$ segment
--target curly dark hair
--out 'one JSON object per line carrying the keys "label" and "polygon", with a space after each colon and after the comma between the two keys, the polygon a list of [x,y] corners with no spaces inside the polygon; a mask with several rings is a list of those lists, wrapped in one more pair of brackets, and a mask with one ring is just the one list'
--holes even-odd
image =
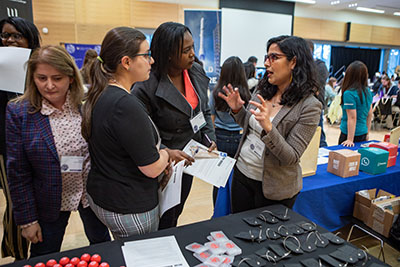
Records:
{"label": "curly dark hair", "polygon": [[[280,103],[282,105],[292,106],[311,94],[315,94],[317,90],[317,85],[315,77],[315,64],[310,50],[306,42],[303,38],[292,36],[283,35],[276,37],[270,39],[267,44],[267,52],[272,44],[277,44],[280,49],[286,56],[286,60],[289,61],[296,57],[296,64],[292,72],[292,81],[289,86],[282,95]],[[265,99],[270,100],[276,93],[278,89],[277,85],[270,84],[268,80],[268,75],[264,75],[258,86],[261,94]]]}

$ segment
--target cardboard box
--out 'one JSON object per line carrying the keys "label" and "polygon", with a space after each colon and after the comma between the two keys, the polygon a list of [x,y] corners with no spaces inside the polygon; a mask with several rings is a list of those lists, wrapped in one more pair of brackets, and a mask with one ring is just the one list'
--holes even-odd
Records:
{"label": "cardboard box", "polygon": [[359,171],[359,166],[361,154],[357,152],[352,150],[346,149],[342,149],[329,152],[329,157],[327,171],[344,178],[358,175]]}
{"label": "cardboard box", "polygon": [[389,153],[388,165],[386,166],[389,167],[394,166],[396,163],[397,156],[398,146],[395,145],[390,143],[384,142],[381,142],[377,143],[373,143],[368,146],[371,147],[375,147],[383,149],[388,151]]}
{"label": "cardboard box", "polygon": [[381,234],[386,237],[389,237],[390,230],[400,211],[400,197],[395,198],[381,201],[375,203],[371,203],[370,214],[367,224],[370,227],[375,231]]}
{"label": "cardboard box", "polygon": [[376,193],[377,189],[371,189],[367,190],[362,190],[355,193],[355,201],[353,213],[353,217],[357,218],[358,219],[367,224],[369,219],[370,213],[370,209],[372,202],[378,198],[385,196],[392,197],[392,198],[396,197],[392,194],[383,190],[379,190],[377,195]]}
{"label": "cardboard box", "polygon": [[361,155],[360,166],[360,171],[362,171],[371,174],[378,174],[386,172],[387,164],[389,156],[389,152],[380,148],[372,147],[365,147],[367,148],[362,148],[358,149],[358,151]]}

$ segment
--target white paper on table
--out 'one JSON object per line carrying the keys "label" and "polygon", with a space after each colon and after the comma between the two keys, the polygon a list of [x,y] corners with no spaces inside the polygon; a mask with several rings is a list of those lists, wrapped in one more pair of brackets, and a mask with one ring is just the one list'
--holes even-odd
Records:
{"label": "white paper on table", "polygon": [[331,150],[324,148],[319,148],[318,152],[318,156],[320,157],[325,156],[329,156],[329,153]]}
{"label": "white paper on table", "polygon": [[317,165],[327,164],[329,160],[329,157],[321,156],[319,156],[317,161]]}
{"label": "white paper on table", "polygon": [[[236,161],[236,160],[230,157],[226,156],[219,156],[214,158],[207,158],[195,159],[195,162],[190,166],[186,166],[184,169],[184,173],[198,177],[198,178],[219,188],[225,186],[228,179]],[[192,155],[190,148],[196,146],[202,147],[202,148],[208,150],[205,146],[193,140],[190,140],[183,150],[183,151],[189,155]]]}
{"label": "white paper on table", "polygon": [[26,74],[25,64],[28,60],[31,52],[31,49],[15,47],[0,47],[0,90],[5,91],[24,94],[24,90]]}
{"label": "white paper on table", "polygon": [[126,267],[158,267],[162,266],[167,267],[189,267],[189,265],[185,259],[174,236],[167,236],[165,237],[154,238],[148,239],[135,241],[125,242],[124,246],[122,246],[122,251],[125,259]]}
{"label": "white paper on table", "polygon": [[173,172],[171,176],[169,181],[162,192],[160,187],[158,193],[159,198],[160,212],[160,218],[164,213],[164,212],[173,207],[181,203],[181,187],[183,170],[185,161],[183,160],[173,166]]}

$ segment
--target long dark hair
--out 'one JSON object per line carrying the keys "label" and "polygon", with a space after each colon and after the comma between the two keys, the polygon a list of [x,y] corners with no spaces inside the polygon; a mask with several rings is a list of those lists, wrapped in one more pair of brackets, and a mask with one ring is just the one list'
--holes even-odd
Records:
{"label": "long dark hair", "polygon": [[363,62],[359,61],[355,61],[350,64],[346,70],[344,78],[342,85],[342,98],[341,96],[342,104],[343,106],[343,96],[345,91],[348,90],[357,90],[358,95],[360,99],[361,103],[363,103],[363,96],[364,94],[366,97],[366,93],[368,82],[368,71],[367,67]]}
{"label": "long dark hair", "polygon": [[[40,47],[40,43],[41,39],[40,34],[36,26],[31,22],[22,18],[18,17],[9,17],[0,21],[0,30],[2,30],[3,26],[7,23],[13,25],[19,33],[20,32],[28,41],[28,48],[32,49],[33,50]],[[0,46],[4,46],[1,41]]]}
{"label": "long dark hair", "polygon": [[150,48],[152,56],[154,60],[154,64],[152,65],[152,69],[155,74],[158,78],[168,73],[168,69],[173,58],[174,59],[178,60],[180,59],[183,46],[184,34],[187,32],[191,33],[190,29],[186,26],[182,24],[174,22],[167,22],[160,25],[155,31],[152,39]]}
{"label": "long dark hair", "polygon": [[248,79],[255,78],[255,73],[256,69],[253,63],[249,62],[247,62],[243,64],[244,66],[245,71],[246,75],[247,80]]}
{"label": "long dark hair", "polygon": [[213,94],[215,106],[215,109],[219,111],[228,111],[229,107],[226,102],[218,96],[219,91],[223,93],[222,88],[230,83],[234,88],[238,87],[240,95],[246,106],[250,98],[250,94],[245,73],[244,67],[242,62],[239,57],[232,56],[225,60],[222,66],[219,79],[216,86],[213,90]]}
{"label": "long dark hair", "polygon": [[90,74],[92,81],[92,85],[89,90],[87,95],[87,99],[82,109],[82,113],[83,117],[82,122],[82,135],[87,141],[91,135],[91,121],[92,111],[98,99],[102,94],[107,86],[109,81],[117,70],[118,65],[120,64],[121,58],[125,56],[134,57],[139,51],[140,45],[146,38],[144,34],[138,30],[128,27],[118,27],[109,31],[106,35],[101,45],[100,58],[93,63],[90,70]]}
{"label": "long dark hair", "polygon": [[[310,95],[315,93],[317,89],[317,85],[315,77],[315,64],[310,50],[306,41],[302,38],[294,36],[288,36],[282,35],[282,36],[271,38],[267,44],[267,51],[272,44],[276,44],[285,55],[287,60],[289,61],[296,57],[296,64],[292,72],[292,80],[289,86],[282,95],[280,103],[282,105],[286,105],[291,106],[297,103],[302,99]],[[278,87],[269,83],[267,75],[264,75],[258,86],[262,96],[269,100],[276,94]]]}

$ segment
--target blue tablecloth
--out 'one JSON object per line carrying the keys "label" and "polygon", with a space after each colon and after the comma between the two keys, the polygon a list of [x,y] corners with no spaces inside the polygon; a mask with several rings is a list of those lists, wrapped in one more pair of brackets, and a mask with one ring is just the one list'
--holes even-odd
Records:
{"label": "blue tablecloth", "polygon": [[[400,157],[398,156],[395,166],[389,167],[385,173],[376,175],[370,175],[360,171],[358,176],[343,178],[327,172],[327,164],[318,165],[316,175],[303,178],[303,188],[297,198],[293,210],[322,226],[330,231],[334,231],[344,226],[349,223],[342,217],[352,215],[353,211],[355,191],[374,188],[381,189],[400,197]],[[220,188],[214,210],[214,218],[230,214],[230,185],[232,177],[230,177],[228,185],[224,188]],[[346,148],[340,145],[325,148],[332,150],[336,150]],[[361,143],[356,143],[354,147],[349,149],[356,150],[366,141]]]}
{"label": "blue tablecloth", "polygon": [[[334,231],[344,226],[349,223],[342,217],[352,215],[353,211],[355,192],[360,190],[373,188],[382,189],[397,196],[400,196],[400,159],[398,155],[395,166],[389,167],[385,173],[376,175],[370,175],[360,171],[358,176],[343,178],[327,172],[327,164],[320,165],[318,166],[316,175],[303,178],[303,188],[297,198],[293,210],[322,226],[330,231]],[[344,147],[340,145],[326,148],[332,150],[343,149]],[[351,149],[355,150],[359,148],[361,144],[357,144]]]}

